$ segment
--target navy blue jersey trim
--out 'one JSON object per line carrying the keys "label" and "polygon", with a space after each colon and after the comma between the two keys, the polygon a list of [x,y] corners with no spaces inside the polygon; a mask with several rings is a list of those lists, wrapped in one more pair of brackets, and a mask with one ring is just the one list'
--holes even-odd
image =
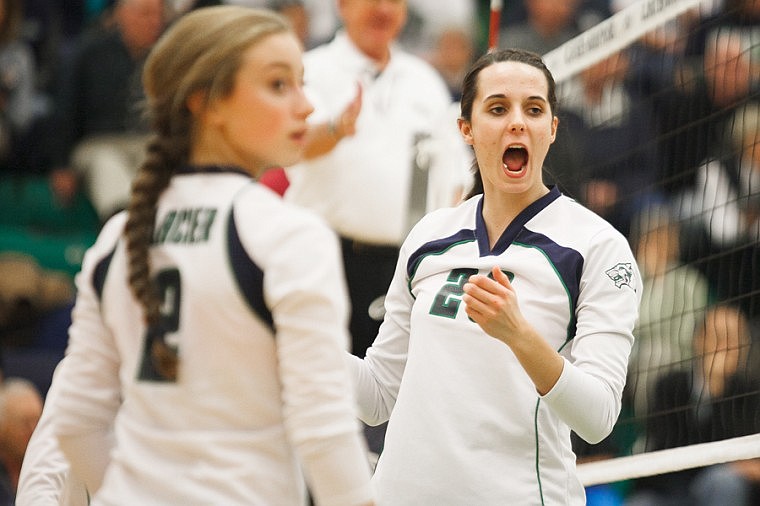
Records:
{"label": "navy blue jersey trim", "polygon": [[575,314],[580,290],[580,283],[584,262],[582,255],[574,249],[559,245],[546,236],[532,231],[524,227],[513,243],[528,247],[532,247],[542,251],[559,276],[567,292],[570,306],[569,308],[571,319],[568,326],[568,339],[572,338],[575,334],[577,322]]}
{"label": "navy blue jersey trim", "polygon": [[407,278],[411,280],[424,257],[443,253],[453,246],[459,244],[475,240],[475,234],[473,230],[463,229],[448,237],[435,240],[424,244],[410,255],[407,264]]}
{"label": "navy blue jersey trim", "polygon": [[482,214],[483,199],[478,203],[476,215],[476,233],[478,241],[480,256],[499,255],[503,253],[516,238],[527,223],[552,202],[561,196],[561,194],[556,186],[552,186],[549,192],[525,208],[510,224],[495,244],[493,250],[491,250],[484,220]]}
{"label": "navy blue jersey trim", "polygon": [[110,253],[100,260],[94,268],[92,280],[92,284],[99,302],[102,302],[102,296],[107,274],[116,249],[116,245],[110,252]]}
{"label": "navy blue jersey trim", "polygon": [[274,331],[273,317],[265,302],[263,288],[264,272],[254,263],[245,250],[240,240],[234,218],[234,206],[230,211],[227,230],[228,253],[233,275],[242,294],[254,312]]}
{"label": "navy blue jersey trim", "polygon": [[197,166],[191,165],[178,168],[175,172],[174,175],[210,174],[208,173],[230,173],[239,174],[251,178],[250,174],[241,168],[236,166],[208,165],[201,165]]}

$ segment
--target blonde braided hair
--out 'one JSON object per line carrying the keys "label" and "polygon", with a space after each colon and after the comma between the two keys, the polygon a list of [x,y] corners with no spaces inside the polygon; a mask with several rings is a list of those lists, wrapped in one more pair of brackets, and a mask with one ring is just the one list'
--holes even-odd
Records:
{"label": "blonde braided hair", "polygon": [[[178,168],[188,165],[193,134],[194,118],[187,106],[188,99],[196,92],[202,92],[207,103],[231,93],[243,53],[255,43],[268,35],[289,30],[289,25],[284,18],[270,11],[227,5],[197,9],[183,16],[160,38],[146,60],[143,76],[143,83],[146,94],[146,112],[154,134],[147,148],[148,154],[133,182],[124,233],[127,245],[128,267],[128,280],[131,291],[144,309],[146,323],[150,327],[160,326],[161,320],[159,293],[151,276],[149,250],[153,240],[158,200]],[[178,370],[178,353],[162,339],[155,339],[151,351],[155,366],[159,373],[171,380],[176,379]]]}

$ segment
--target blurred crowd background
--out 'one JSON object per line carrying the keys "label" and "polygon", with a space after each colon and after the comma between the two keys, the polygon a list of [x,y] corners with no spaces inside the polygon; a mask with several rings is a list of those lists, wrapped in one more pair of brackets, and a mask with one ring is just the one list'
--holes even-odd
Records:
{"label": "blurred crowd background", "polygon": [[[609,445],[587,452],[596,457],[629,452],[638,445],[652,450],[719,436],[690,433],[684,442],[662,428],[691,421],[646,417],[655,407],[662,412],[680,395],[688,405],[690,389],[668,374],[699,367],[711,382],[712,368],[693,365],[728,349],[740,349],[711,395],[718,398],[739,388],[750,404],[741,408],[743,425],[728,423],[719,437],[759,432],[757,333],[760,325],[760,135],[760,0],[708,0],[561,85],[559,137],[547,160],[547,178],[612,223],[629,238],[645,279],[645,290],[625,409],[646,421],[631,431],[650,435],[646,440],[617,433]],[[225,2],[204,0],[0,0],[0,368],[6,380],[0,391],[0,468],[9,488],[56,365],[64,353],[74,294],[73,279],[104,221],[125,206],[131,178],[142,159],[146,128],[139,110],[141,66],[145,56],[167,25],[189,10]],[[454,105],[459,100],[460,84],[468,65],[488,48],[489,0],[408,0],[408,20],[397,43],[433,65],[447,85]],[[634,2],[630,0],[506,0],[501,15],[500,47],[523,47],[543,55]],[[289,17],[308,50],[330,40],[340,26],[335,0],[227,0],[232,3],[275,9]],[[715,305],[732,325],[713,323]],[[277,179],[272,187],[285,192],[287,180]],[[702,420],[704,413],[680,413]]]}

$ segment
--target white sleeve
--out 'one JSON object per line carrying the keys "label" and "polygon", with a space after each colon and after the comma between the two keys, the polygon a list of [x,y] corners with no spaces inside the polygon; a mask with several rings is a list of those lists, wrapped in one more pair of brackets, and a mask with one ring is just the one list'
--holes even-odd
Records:
{"label": "white sleeve", "polygon": [[[265,268],[264,285],[266,299],[274,320],[286,432],[302,464],[312,492],[318,504],[326,506],[346,506],[366,503],[372,500],[368,454],[356,417],[355,403],[342,354],[348,346],[348,299],[337,237],[324,223],[313,217],[297,229],[282,222],[265,231],[277,249],[253,259]],[[250,248],[249,253],[262,251]]]}
{"label": "white sleeve", "polygon": [[356,394],[360,419],[369,425],[378,425],[388,420],[395,404],[407,360],[410,327],[409,323],[411,310],[414,300],[407,285],[406,264],[407,259],[406,248],[402,246],[395,272],[385,299],[385,317],[380,327],[378,335],[372,345],[367,351],[364,360],[352,355],[347,357]]}
{"label": "white sleeve", "polygon": [[569,352],[565,354],[565,365],[559,381],[542,399],[582,438],[592,444],[601,441],[610,433],[620,413],[622,392],[625,385],[628,363],[633,341],[633,329],[638,319],[642,287],[637,265],[625,239],[613,230],[597,236],[584,264],[577,310],[577,329],[575,337],[569,344]]}
{"label": "white sleeve", "polygon": [[88,506],[88,495],[84,484],[70,473],[69,465],[59,447],[53,431],[53,420],[56,415],[51,404],[58,394],[58,371],[61,367],[60,363],[54,374],[41,417],[28,444],[20,474],[16,497],[16,506]]}
{"label": "white sleeve", "polygon": [[110,459],[110,452],[113,446],[113,421],[120,405],[121,389],[119,374],[120,359],[111,333],[103,322],[100,311],[100,304],[93,282],[95,269],[99,262],[112,251],[121,231],[122,217],[106,224],[95,244],[86,253],[80,273],[76,277],[77,296],[72,315],[72,324],[69,330],[69,342],[64,360],[56,378],[58,393],[52,401],[50,408],[55,413],[54,430],[61,450],[69,462],[74,473],[83,480],[92,495],[98,490]]}

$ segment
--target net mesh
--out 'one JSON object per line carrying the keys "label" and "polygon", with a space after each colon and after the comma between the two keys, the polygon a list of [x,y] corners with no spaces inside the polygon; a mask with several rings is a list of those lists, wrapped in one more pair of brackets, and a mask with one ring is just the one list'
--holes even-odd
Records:
{"label": "net mesh", "polygon": [[629,238],[643,276],[642,305],[621,416],[610,438],[595,446],[575,438],[581,476],[587,486],[664,474],[674,478],[691,469],[690,480],[705,466],[760,458],[760,360],[758,352],[760,313],[760,105],[760,1],[639,0],[543,57],[557,79],[559,133],[545,165],[549,180],[604,217]]}

